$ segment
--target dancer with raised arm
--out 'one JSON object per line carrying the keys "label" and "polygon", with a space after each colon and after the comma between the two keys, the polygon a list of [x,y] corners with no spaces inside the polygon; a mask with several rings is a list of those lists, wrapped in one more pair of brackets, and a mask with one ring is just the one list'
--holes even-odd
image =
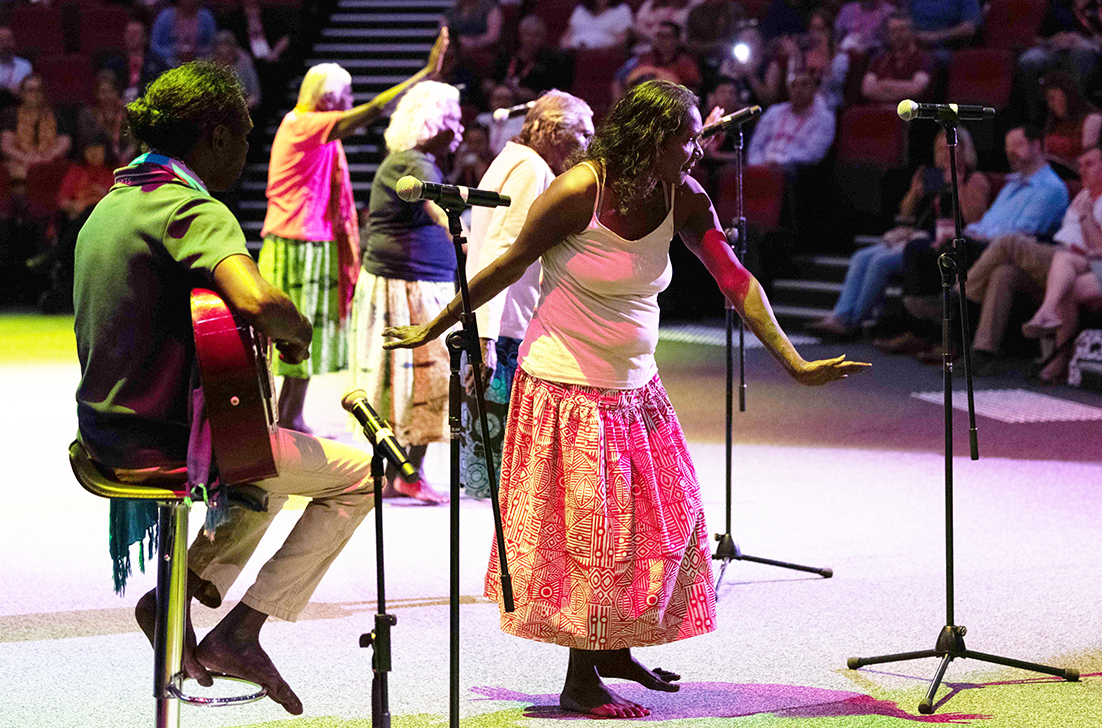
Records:
{"label": "dancer with raised arm", "polygon": [[[683,433],[658,376],[654,355],[660,318],[656,295],[670,282],[669,244],[676,234],[696,253],[752,330],[789,374],[801,384],[820,385],[861,371],[868,365],[837,358],[808,362],[800,356],[778,325],[760,285],[733,255],[708,196],[688,172],[701,157],[699,100],[688,89],[665,81],[649,81],[634,88],[614,106],[589,146],[586,161],[557,178],[534,203],[514,245],[470,282],[471,304],[479,307],[515,281],[539,258],[543,272],[539,302],[522,344],[510,402],[499,499],[516,599],[516,611],[501,614],[502,629],[509,634],[568,647],[571,655],[559,704],[565,709],[600,717],[632,718],[649,715],[649,709],[614,694],[601,677],[631,679],[651,689],[672,692],[678,688],[634,659],[629,648],[662,644],[715,630],[715,600],[700,490]],[[461,303],[458,297],[426,325],[386,329],[387,348],[416,348],[442,335],[457,319]],[[486,596],[499,599],[495,552],[486,579]]]}

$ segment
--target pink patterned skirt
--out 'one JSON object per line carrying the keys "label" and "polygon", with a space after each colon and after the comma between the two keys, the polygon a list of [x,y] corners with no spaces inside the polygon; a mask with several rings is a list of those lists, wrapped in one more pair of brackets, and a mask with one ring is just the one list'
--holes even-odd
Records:
{"label": "pink patterned skirt", "polygon": [[[500,502],[508,561],[514,589],[515,612],[501,612],[501,630],[516,636],[580,649],[605,650],[662,644],[715,630],[715,599],[709,546],[697,479],[680,425],[658,376],[642,388],[627,391],[562,384],[539,379],[517,369],[511,396],[502,462]],[[495,542],[485,583],[485,596],[500,603],[500,570]]]}

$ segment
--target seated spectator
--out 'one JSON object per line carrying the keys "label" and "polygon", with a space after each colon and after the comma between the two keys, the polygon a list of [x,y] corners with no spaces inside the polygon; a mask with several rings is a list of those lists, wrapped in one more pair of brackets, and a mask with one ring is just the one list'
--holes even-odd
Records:
{"label": "seated spectator", "polygon": [[862,95],[870,102],[895,104],[905,99],[926,99],[931,88],[932,68],[928,56],[918,45],[910,17],[904,12],[892,12],[887,23],[887,48],[872,59],[862,82]]}
{"label": "seated spectator", "polygon": [[501,84],[494,87],[490,95],[490,111],[479,114],[476,118],[476,123],[488,130],[489,138],[489,146],[495,157],[515,135],[519,133],[524,123],[525,115],[521,113],[504,119],[495,118],[492,112],[498,109],[509,109],[517,104],[517,97],[512,87]]}
{"label": "seated spectator", "polygon": [[787,71],[786,75],[790,75],[798,68],[805,68],[819,80],[819,93],[830,110],[835,111],[844,103],[845,85],[849,67],[849,54],[835,51],[830,14],[821,8],[812,12],[808,20],[808,32],[802,35],[782,37],[779,42]]}
{"label": "seated spectator", "polygon": [[701,81],[700,72],[696,62],[682,47],[680,26],[671,22],[663,22],[655,37],[651,50],[632,58],[617,72],[613,82],[612,93],[614,99],[619,99],[630,87],[648,80],[659,79],[683,85],[695,91],[699,86]]}
{"label": "seated spectator", "polygon": [[784,168],[790,178],[801,167],[817,164],[824,158],[833,141],[835,130],[835,116],[818,95],[816,78],[805,69],[799,69],[788,80],[789,101],[769,106],[758,122],[751,137],[746,161],[751,165],[774,165]]}
{"label": "seated spectator", "polygon": [[495,156],[492,152],[489,145],[489,133],[487,128],[479,125],[474,125],[465,128],[463,141],[455,153],[455,160],[452,171],[449,176],[451,183],[468,187],[478,187],[479,183]]}
{"label": "seated spectator", "polygon": [[1082,0],[1053,0],[1041,27],[1038,42],[1019,56],[1017,81],[1023,90],[1026,118],[1033,123],[1038,123],[1043,109],[1035,92],[1041,79],[1053,70],[1060,70],[1071,74],[1080,88],[1088,88],[1093,78],[1102,49],[1102,19],[1097,4],[1083,6]]}
{"label": "seated spectator", "polygon": [[169,69],[192,60],[207,58],[212,54],[217,27],[213,13],[205,8],[199,8],[197,0],[176,0],[175,5],[167,7],[158,14],[152,26],[150,42],[150,50],[159,63]]}
{"label": "seated spectator", "polygon": [[485,97],[482,86],[483,81],[477,77],[463,57],[462,42],[453,37],[449,36],[449,43],[444,55],[438,75],[440,81],[459,89],[461,96],[461,106],[482,109],[486,108]]}
{"label": "seated spectator", "polygon": [[1044,145],[1049,160],[1058,174],[1065,179],[1077,176],[1077,160],[1081,153],[1099,143],[1102,126],[1102,114],[1085,99],[1074,78],[1069,74],[1057,71],[1049,74],[1044,78],[1042,89],[1048,112],[1045,121],[1045,136]]}
{"label": "seated spectator", "polygon": [[952,49],[969,43],[975,36],[981,25],[982,13],[978,0],[907,0],[906,10],[913,23],[916,37],[930,53],[939,67],[947,66],[951,58]]}
{"label": "seated spectator", "polygon": [[[1043,133],[1038,127],[1014,127],[1005,136],[1005,152],[1012,172],[992,204],[979,221],[964,228],[966,263],[975,260],[988,244],[1003,236],[1025,235],[1040,239],[1051,238],[1068,206],[1068,189],[1047,163],[1043,150]],[[917,354],[930,363],[939,363],[941,354],[927,323],[941,317],[941,281],[937,258],[955,237],[955,228],[950,219],[936,227],[934,245],[911,242],[904,248],[904,306],[914,319],[902,335],[873,342],[882,351]],[[982,341],[981,349],[994,350],[997,346]]]}
{"label": "seated spectator", "polygon": [[573,73],[568,63],[558,51],[547,44],[547,30],[545,22],[536,15],[527,15],[520,21],[518,29],[518,47],[512,54],[502,50],[498,56],[495,77],[496,83],[510,86],[514,90],[519,103],[535,99],[541,92],[554,88],[568,86]]}
{"label": "seated spectator", "polygon": [[[242,11],[245,22],[245,27],[249,48],[254,59],[259,63],[276,64],[281,60],[283,54],[291,44],[291,28],[285,29],[289,32],[271,32],[272,19],[265,22],[259,0],[242,0]],[[273,44],[270,40],[269,35],[276,39]]]}
{"label": "seated spectator", "polygon": [[86,148],[92,139],[103,138],[108,146],[109,158],[124,165],[136,156],[136,147],[131,139],[125,134],[124,125],[126,114],[118,85],[118,80],[113,71],[104,69],[97,74],[95,84],[95,105],[80,110],[77,123],[77,138],[79,146]]}
{"label": "seated spectator", "polygon": [[440,25],[449,27],[449,38],[454,39],[458,38],[464,47],[471,49],[491,48],[500,40],[503,21],[502,11],[497,0],[456,0],[455,6],[442,17]]}
{"label": "seated spectator", "polygon": [[[903,271],[904,246],[910,241],[932,243],[938,222],[952,221],[953,207],[949,190],[951,169],[949,150],[944,129],[934,138],[934,167],[919,166],[913,174],[910,187],[900,204],[897,226],[884,233],[880,242],[858,250],[851,259],[840,294],[831,314],[811,325],[812,330],[834,336],[851,336],[881,300],[891,279]],[[986,209],[990,198],[990,183],[984,174],[976,170],[977,158],[974,143],[968,130],[960,126],[958,130],[957,171],[963,220],[967,224],[978,221]]]}
{"label": "seated spectator", "polygon": [[23,81],[20,87],[20,101],[19,106],[5,110],[0,120],[0,146],[13,188],[18,181],[25,182],[29,169],[37,165],[53,162],[67,154],[71,145],[71,137],[65,133],[49,103],[42,77],[32,72]]}
{"label": "seated spectator", "polygon": [[1079,330],[1079,306],[1085,303],[1102,304],[1102,195],[1102,151],[1093,146],[1082,154],[1079,161],[1080,177],[1084,186],[1068,208],[1063,225],[1053,239],[1064,246],[1053,252],[1052,247],[1042,252],[1049,263],[1044,273],[1043,301],[1035,314],[1022,328],[1024,335],[1033,338],[1054,338],[1056,353],[1038,370],[1037,377],[1041,383],[1065,382],[1071,353],[1069,345]]}
{"label": "seated spectator", "polygon": [[166,69],[147,48],[147,38],[145,25],[137,19],[128,21],[124,31],[124,48],[122,54],[109,54],[99,61],[100,70],[112,70],[122,85],[122,96],[124,103],[129,103],[142,94],[146,85],[154,78]]}
{"label": "seated spectator", "polygon": [[728,54],[738,29],[738,24],[745,16],[745,11],[742,5],[733,0],[700,0],[689,11],[685,24],[685,49],[696,58],[719,58]]}
{"label": "seated spectator", "polygon": [[603,48],[626,47],[633,21],[633,14],[629,5],[615,0],[582,0],[573,10],[566,30],[560,41],[560,47],[564,49],[592,48],[597,49]]}
{"label": "seated spectator", "polygon": [[250,112],[254,114],[261,101],[261,90],[260,83],[254,63],[250,55],[238,46],[237,42],[232,32],[227,29],[217,32],[212,60],[232,68],[244,87],[246,101]]}
{"label": "seated spectator", "polygon": [[650,50],[663,23],[672,22],[678,26],[679,31],[685,27],[689,13],[694,3],[689,0],[645,0],[636,11],[632,30],[635,42],[631,52],[637,56]]}
{"label": "seated spectator", "polygon": [[[728,77],[719,77],[714,89],[706,97],[705,102],[701,108],[701,116],[705,117],[711,109],[718,108],[723,110],[724,115],[749,105],[740,93],[740,86],[735,80]],[[737,145],[735,135],[728,132],[719,143],[704,146],[704,156],[701,162],[702,166],[708,170],[710,174],[718,167],[734,161],[737,153]]]}
{"label": "seated spectator", "polygon": [[19,87],[22,82],[32,71],[32,66],[29,61],[14,54],[15,46],[15,39],[12,30],[5,26],[0,26],[0,107],[14,105]]}
{"label": "seated spectator", "polygon": [[894,7],[885,0],[854,0],[842,6],[834,22],[835,37],[841,50],[848,51],[869,52],[883,47],[886,43],[885,33],[887,20]]}
{"label": "seated spectator", "polygon": [[747,104],[755,103],[764,106],[768,106],[783,98],[785,76],[783,68],[776,57],[774,43],[768,50],[757,29],[753,27],[745,27],[738,32],[732,50],[721,62],[718,69],[718,75],[734,79],[739,86],[739,97]]}

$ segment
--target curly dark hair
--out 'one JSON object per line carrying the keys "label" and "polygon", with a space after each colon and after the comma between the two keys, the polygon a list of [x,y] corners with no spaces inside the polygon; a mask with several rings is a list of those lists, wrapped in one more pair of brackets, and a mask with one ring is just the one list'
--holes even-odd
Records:
{"label": "curly dark hair", "polygon": [[619,208],[623,213],[632,201],[649,193],[655,182],[651,174],[658,148],[681,129],[690,110],[698,105],[699,100],[695,94],[683,86],[662,80],[651,80],[635,86],[615,104],[596,132],[588,148],[586,160],[600,163],[615,193]]}
{"label": "curly dark hair", "polygon": [[248,111],[242,85],[235,73],[228,67],[208,61],[193,61],[165,72],[149,84],[143,96],[126,105],[128,133],[147,150],[153,150],[177,158],[185,157],[202,137],[219,125],[226,125],[238,132],[248,118]]}

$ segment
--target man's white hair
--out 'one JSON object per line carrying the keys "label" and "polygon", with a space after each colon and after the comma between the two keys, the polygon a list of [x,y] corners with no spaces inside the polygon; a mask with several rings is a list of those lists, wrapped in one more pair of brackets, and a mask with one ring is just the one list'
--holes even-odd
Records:
{"label": "man's white hair", "polygon": [[410,150],[437,135],[444,128],[443,119],[454,108],[458,108],[460,95],[458,89],[447,84],[433,81],[422,81],[414,86],[400,99],[384,134],[387,150],[392,153]]}
{"label": "man's white hair", "polygon": [[339,96],[345,87],[351,85],[351,76],[347,70],[334,63],[323,63],[311,67],[304,76],[300,89],[296,107],[308,111],[317,111],[321,107],[328,107],[331,103],[330,99],[334,99]]}

